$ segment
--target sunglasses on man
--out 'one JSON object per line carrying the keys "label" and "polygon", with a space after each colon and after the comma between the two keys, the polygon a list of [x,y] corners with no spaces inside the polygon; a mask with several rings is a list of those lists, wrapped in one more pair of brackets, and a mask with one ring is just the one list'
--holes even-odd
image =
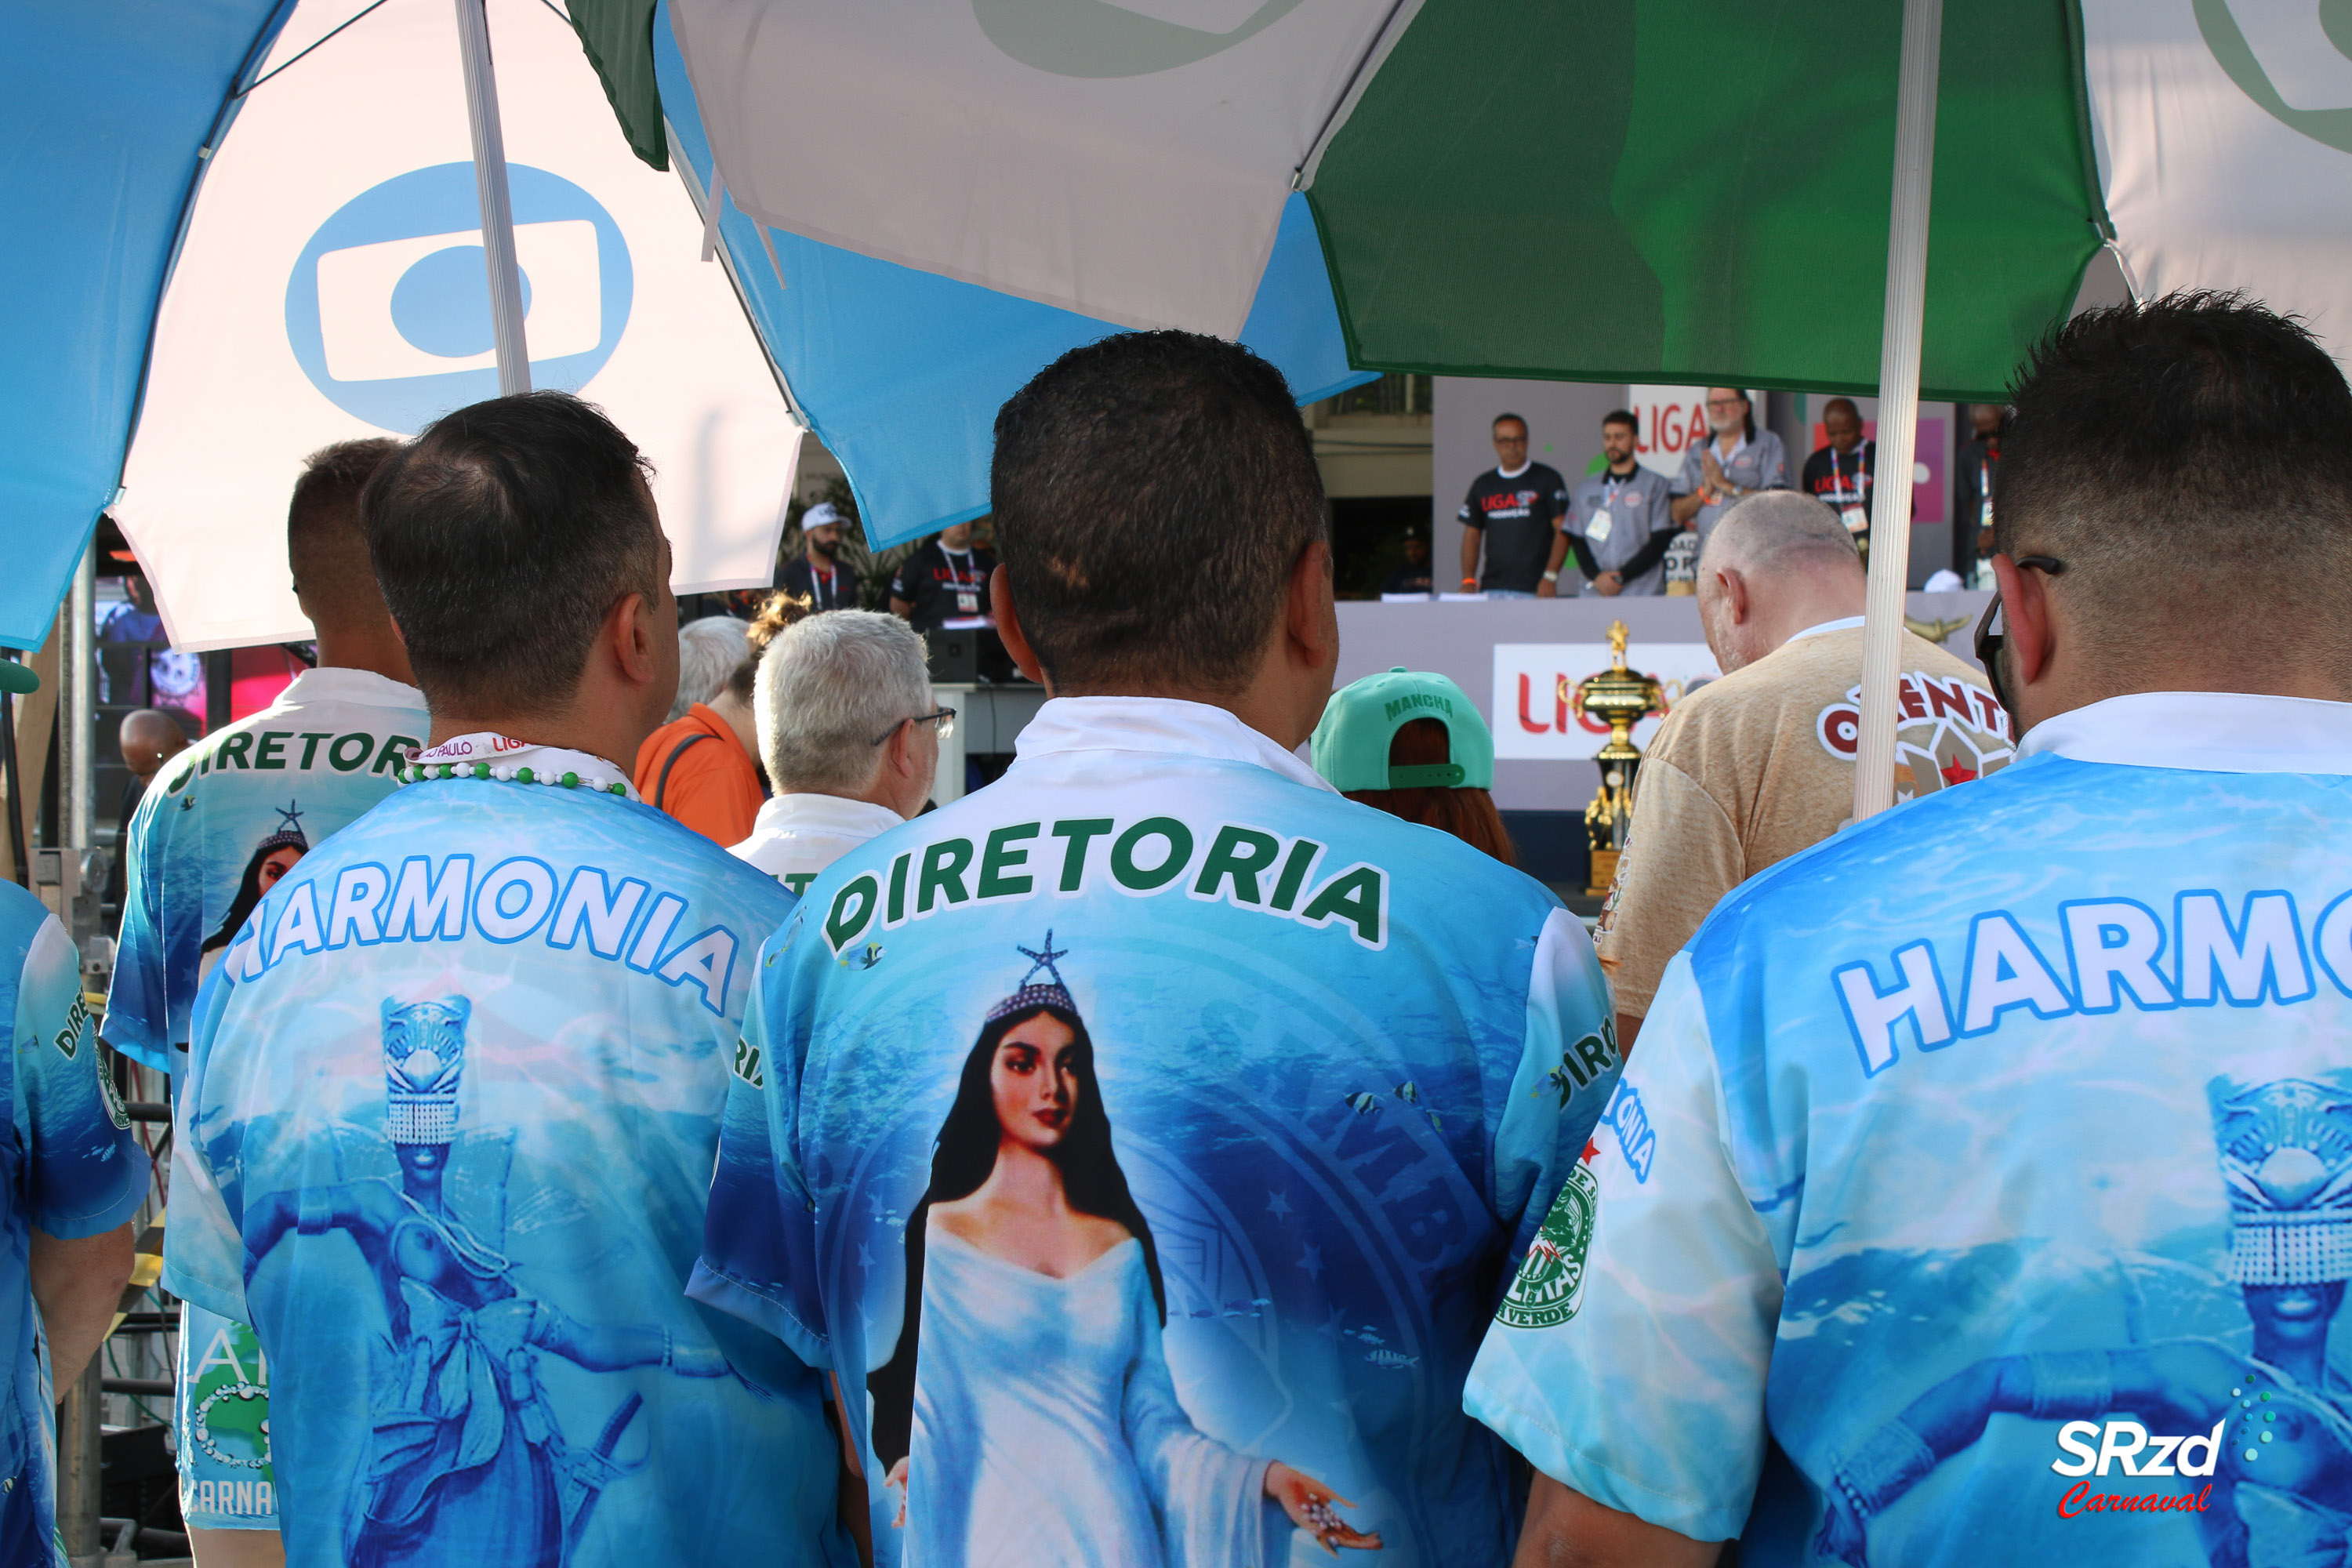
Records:
{"label": "sunglasses on man", "polygon": [[899,721],[873,740],[869,744],[878,747],[887,742],[901,729],[907,726],[928,723],[936,725],[936,732],[942,742],[952,735],[958,710],[952,708],[942,707],[932,713],[908,717]]}
{"label": "sunglasses on man", "polygon": [[[2015,711],[2005,688],[2000,659],[2005,645],[2005,631],[1992,630],[1995,618],[2002,610],[2002,600],[1997,592],[1988,605],[1975,631],[1974,652],[1983,668],[1993,694],[2003,710],[2011,714],[2014,729]],[[2013,563],[2020,569],[2038,569],[2053,577],[2067,570],[2066,563],[2056,558],[2036,555],[2015,558]]]}

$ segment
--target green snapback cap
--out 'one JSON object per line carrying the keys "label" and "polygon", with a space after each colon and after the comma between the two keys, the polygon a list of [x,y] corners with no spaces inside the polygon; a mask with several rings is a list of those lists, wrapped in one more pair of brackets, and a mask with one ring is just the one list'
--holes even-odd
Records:
{"label": "green snapback cap", "polygon": [[[1341,792],[1425,787],[1493,788],[1494,746],[1490,731],[1463,689],[1441,673],[1407,671],[1401,667],[1355,681],[1331,696],[1312,737],[1311,756],[1316,773]],[[1390,766],[1391,742],[1402,726],[1417,719],[1436,719],[1448,731],[1450,760],[1443,764]]]}

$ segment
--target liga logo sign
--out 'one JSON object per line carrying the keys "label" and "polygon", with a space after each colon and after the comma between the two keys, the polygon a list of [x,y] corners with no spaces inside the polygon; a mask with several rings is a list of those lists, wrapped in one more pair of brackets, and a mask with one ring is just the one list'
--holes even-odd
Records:
{"label": "liga logo sign", "polygon": [[[1496,757],[1529,760],[1593,759],[1610,734],[1609,727],[1581,711],[1575,699],[1580,682],[1611,667],[1613,652],[1606,643],[1585,644],[1496,644],[1493,650],[1492,722]],[[1669,712],[1685,693],[1721,674],[1712,653],[1704,643],[1643,643],[1638,649],[1638,665],[1660,681]],[[1662,721],[1653,717],[1633,727],[1635,743],[1645,744]]]}

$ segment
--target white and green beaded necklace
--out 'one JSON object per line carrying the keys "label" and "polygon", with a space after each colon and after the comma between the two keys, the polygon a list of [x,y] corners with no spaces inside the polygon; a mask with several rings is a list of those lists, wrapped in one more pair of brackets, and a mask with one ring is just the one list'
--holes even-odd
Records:
{"label": "white and green beaded necklace", "polygon": [[396,774],[403,784],[453,779],[470,779],[537,784],[637,798],[625,775],[606,760],[583,752],[532,743],[493,732],[485,731],[458,736],[412,754]]}

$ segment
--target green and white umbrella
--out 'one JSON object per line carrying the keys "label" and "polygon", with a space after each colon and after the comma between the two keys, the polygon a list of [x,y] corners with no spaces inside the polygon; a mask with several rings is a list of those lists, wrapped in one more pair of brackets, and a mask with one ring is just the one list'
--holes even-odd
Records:
{"label": "green and white umbrella", "polygon": [[[2066,314],[2095,250],[2113,243],[2137,289],[2234,286],[2310,318],[2331,344],[2352,333],[2352,269],[2340,265],[2352,202],[2352,9],[2338,0],[670,0],[670,16],[729,200],[760,225],[1112,321],[1237,334],[1293,190],[1312,203],[1353,363],[1370,370],[1877,392],[1882,464],[1908,468],[1916,397],[1998,401],[2032,338]],[[1878,491],[1864,757],[1857,809],[1891,799],[1892,691],[1910,487]],[[572,0],[571,10],[635,145],[658,154],[660,107],[650,85],[648,0]]]}

